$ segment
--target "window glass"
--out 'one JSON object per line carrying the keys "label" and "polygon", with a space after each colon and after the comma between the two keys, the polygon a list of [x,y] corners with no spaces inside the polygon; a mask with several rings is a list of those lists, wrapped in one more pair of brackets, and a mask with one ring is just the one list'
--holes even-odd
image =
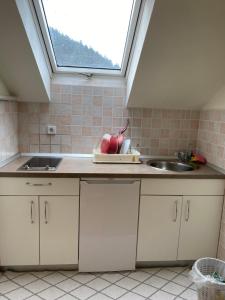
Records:
{"label": "window glass", "polygon": [[71,67],[86,68],[103,69],[120,70],[122,65],[124,53],[131,15],[133,4],[133,0],[42,0],[43,7],[47,23],[56,62],[58,67]]}

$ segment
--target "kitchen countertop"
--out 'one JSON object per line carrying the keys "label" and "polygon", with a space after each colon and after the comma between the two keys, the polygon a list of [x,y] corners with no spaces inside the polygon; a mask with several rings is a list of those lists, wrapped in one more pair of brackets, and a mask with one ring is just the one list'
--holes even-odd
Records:
{"label": "kitchen countertop", "polygon": [[225,174],[222,173],[208,166],[202,166],[198,169],[193,171],[181,172],[168,171],[162,170],[158,170],[149,166],[144,163],[138,164],[99,164],[93,163],[91,158],[82,158],[64,157],[58,167],[56,171],[17,171],[18,168],[27,161],[31,157],[23,156],[16,159],[4,166],[0,168],[0,177],[120,177],[147,178],[176,178],[219,179],[225,179]]}

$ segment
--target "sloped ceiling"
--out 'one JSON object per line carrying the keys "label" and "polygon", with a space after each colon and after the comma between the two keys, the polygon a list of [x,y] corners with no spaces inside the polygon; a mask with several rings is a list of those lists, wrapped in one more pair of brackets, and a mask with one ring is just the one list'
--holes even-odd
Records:
{"label": "sloped ceiling", "polygon": [[225,0],[156,0],[142,51],[129,97],[127,106],[140,107],[169,108],[202,108],[225,83]]}
{"label": "sloped ceiling", "polygon": [[[22,14],[26,22],[30,17],[29,13],[32,13],[26,10],[29,1],[19,0],[17,5],[17,0],[1,0],[0,3],[0,76],[3,80],[12,95],[15,95],[21,101],[45,102],[49,101],[50,85],[50,75],[43,75],[44,73],[40,68],[40,64],[37,63],[37,56],[34,51],[39,48],[32,49],[25,26],[26,25],[22,20]],[[31,27],[27,30],[32,34]],[[31,39],[36,40],[34,34]],[[42,65],[44,67],[44,61]]]}

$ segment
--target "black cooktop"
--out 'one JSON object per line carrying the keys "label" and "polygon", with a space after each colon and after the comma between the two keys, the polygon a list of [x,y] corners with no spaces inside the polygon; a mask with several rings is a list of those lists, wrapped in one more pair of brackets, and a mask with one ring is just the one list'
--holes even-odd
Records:
{"label": "black cooktop", "polygon": [[55,157],[33,157],[29,160],[18,169],[19,171],[23,170],[30,171],[55,171],[62,159],[63,158]]}

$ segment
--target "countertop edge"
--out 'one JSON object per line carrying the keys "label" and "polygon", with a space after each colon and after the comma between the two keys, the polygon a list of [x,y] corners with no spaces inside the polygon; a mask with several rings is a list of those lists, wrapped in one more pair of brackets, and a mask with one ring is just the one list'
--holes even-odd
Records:
{"label": "countertop edge", "polygon": [[225,174],[170,174],[147,174],[131,173],[133,174],[127,173],[122,174],[120,173],[68,173],[70,172],[62,173],[30,172],[1,172],[0,177],[32,177],[39,178],[37,177],[50,178],[73,178],[90,177],[94,177],[123,178],[158,178],[162,179],[164,178],[185,179],[225,179]]}

